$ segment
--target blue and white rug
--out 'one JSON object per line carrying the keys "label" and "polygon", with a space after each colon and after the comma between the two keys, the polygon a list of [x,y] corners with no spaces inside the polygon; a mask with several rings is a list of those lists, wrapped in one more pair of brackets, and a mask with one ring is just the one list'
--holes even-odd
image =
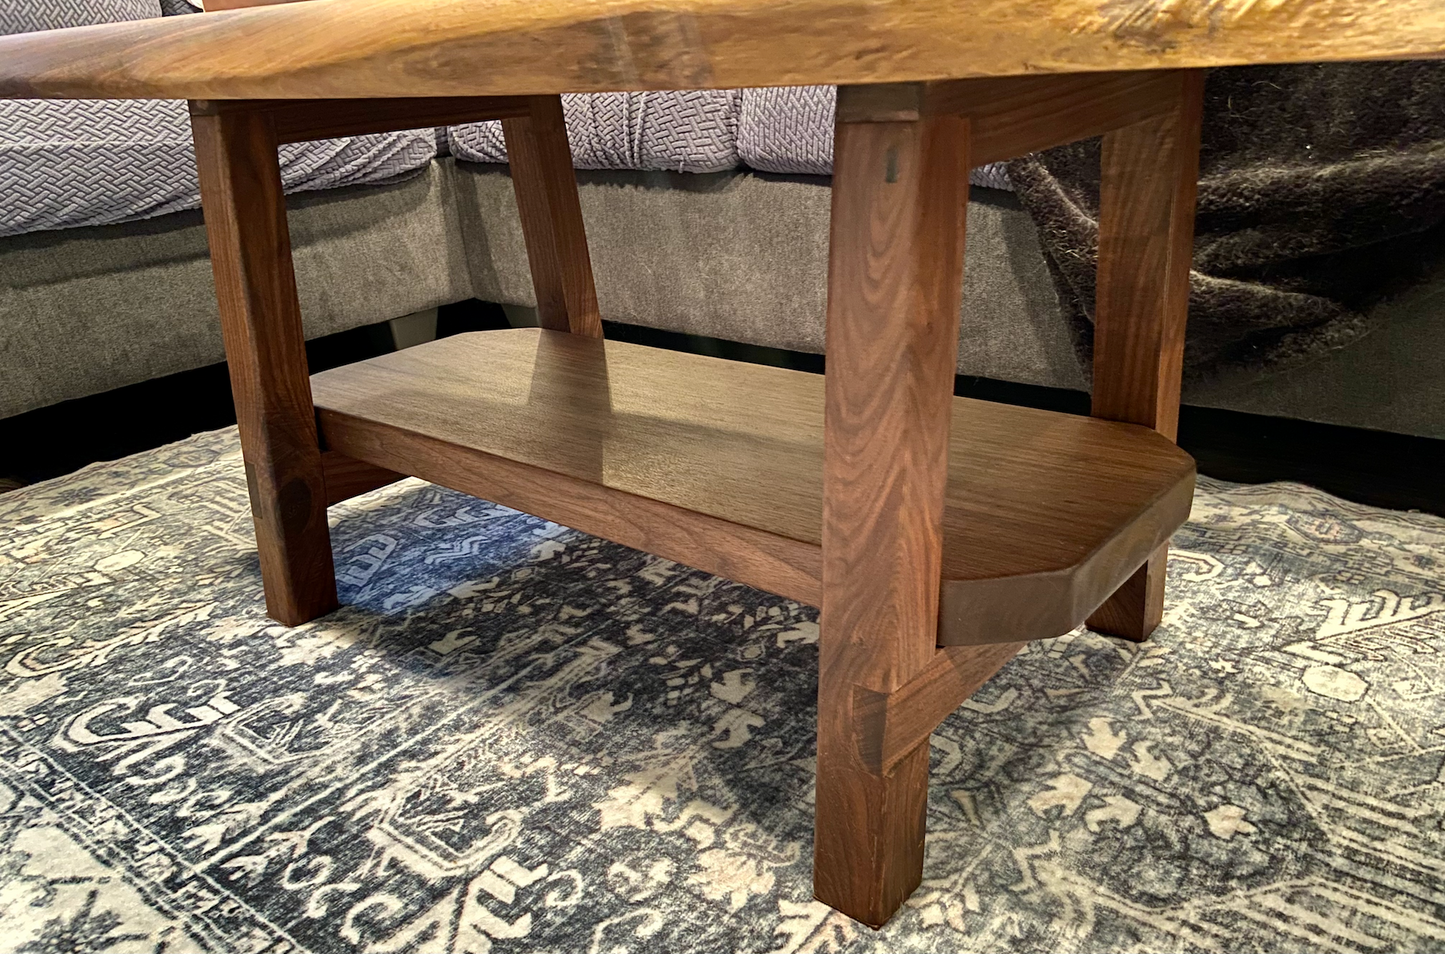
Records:
{"label": "blue and white rug", "polygon": [[934,734],[926,881],[885,930],[875,933],[810,900],[816,611],[449,491],[408,480],[332,510],[343,610],[291,631],[265,619],[237,442],[226,430],[0,496],[0,951],[93,952],[950,951],[1445,951],[1445,519],[1359,507],[1294,484],[1244,488],[1202,480],[1192,520],[1174,541],[1166,624],[1142,647],[1081,632],[1029,647]]}

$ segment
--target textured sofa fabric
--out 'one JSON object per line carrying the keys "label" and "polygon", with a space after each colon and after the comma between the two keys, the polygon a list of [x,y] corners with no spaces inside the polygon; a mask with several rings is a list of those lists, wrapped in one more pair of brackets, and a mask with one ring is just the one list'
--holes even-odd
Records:
{"label": "textured sofa fabric", "polygon": [[[187,109],[183,101],[78,101],[0,100],[0,187],[6,199],[0,206],[0,236],[34,231],[107,224],[199,207],[200,197]],[[283,183],[288,192],[329,189],[351,185],[387,183],[416,173],[436,155],[436,139],[431,129],[284,145],[280,151]]]}
{"label": "textured sofa fabric", "polygon": [[[181,101],[74,101],[0,100],[0,236],[43,230],[114,223],[199,207],[199,192],[187,109]],[[288,191],[319,190],[366,183],[387,183],[418,172],[437,154],[435,133],[424,130],[287,145],[281,149],[283,183]],[[160,0],[5,0],[0,7],[0,32],[11,33],[161,16]]]}
{"label": "textured sofa fabric", "polygon": [[[613,171],[579,173],[579,190],[602,314],[607,319],[813,353],[823,351],[830,191],[827,178],[784,177],[740,171],[709,175],[681,175],[659,172]],[[1044,377],[1061,386],[1084,387],[1055,293],[1031,222],[1006,192],[979,190],[970,203],[959,372],[1028,381]],[[504,166],[457,163],[458,193],[473,287],[479,299],[531,306],[535,301],[509,176]]]}
{"label": "textured sofa fabric", "polygon": [[[743,165],[759,171],[789,174],[831,175],[836,89],[833,85],[712,91],[580,94],[563,96],[568,133],[576,169],[621,169],[701,173],[724,171]],[[499,163],[507,160],[501,123],[494,121],[450,127],[451,150],[459,158],[474,162]],[[1002,162],[972,170],[971,183],[998,189],[1011,188]]]}
{"label": "textured sofa fabric", "polygon": [[0,6],[0,34],[11,34],[89,25],[100,23],[142,19],[160,16],[162,12],[159,0],[5,0]]}
{"label": "textured sofa fabric", "polygon": [[[701,176],[631,171],[580,173],[579,189],[602,313],[608,319],[731,340],[813,352],[823,351],[830,188],[825,178],[739,172]],[[1380,331],[1309,366],[1273,375],[1229,375],[1189,384],[1183,398],[1190,404],[1445,438],[1445,380],[1437,356],[1445,351],[1445,270],[1443,266],[1427,285],[1383,305],[1371,316]],[[1009,192],[977,188],[970,200],[957,371],[993,379],[1086,391],[1090,385],[1081,372],[1034,224]],[[460,163],[455,168],[472,284],[480,299],[531,306],[534,298],[506,167]]]}
{"label": "textured sofa fabric", "polygon": [[[206,237],[199,211],[186,211],[151,220],[0,238],[0,418],[71,399],[220,361],[224,357]],[[309,339],[472,297],[448,160],[430,163],[403,183],[297,194],[287,201],[304,330]]]}
{"label": "textured sofa fabric", "polygon": [[[834,121],[837,95],[836,86],[811,86],[749,89],[742,90],[738,128],[738,152],[743,164],[760,171],[782,173],[827,175],[832,173]],[[1003,163],[993,163],[973,169],[969,178],[973,185],[999,189],[1011,189]]]}
{"label": "textured sofa fabric", "polygon": [[821,175],[831,174],[833,150],[832,136],[837,96],[835,86],[812,86],[754,89],[744,90],[740,106],[738,151],[743,162],[752,168],[766,172]]}
{"label": "textured sofa fabric", "polygon": [[[568,95],[561,97],[575,166],[582,169],[628,169],[702,173],[732,169],[738,164],[737,134],[740,94],[737,90],[714,91],[677,91]],[[450,127],[449,134],[452,153],[459,158],[477,162],[505,162],[506,151],[500,122],[494,121]]]}

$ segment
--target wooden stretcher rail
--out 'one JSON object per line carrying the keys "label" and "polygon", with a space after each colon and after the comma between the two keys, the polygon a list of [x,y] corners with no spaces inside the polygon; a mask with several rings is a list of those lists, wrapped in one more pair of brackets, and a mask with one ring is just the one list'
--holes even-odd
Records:
{"label": "wooden stretcher rail", "polygon": [[932,116],[958,115],[970,121],[970,165],[978,166],[1100,134],[1160,115],[1178,96],[1191,73],[1181,70],[969,79],[933,82],[840,87],[837,114],[841,122],[911,122]]}
{"label": "wooden stretcher rail", "polygon": [[236,112],[257,112],[267,114],[275,125],[278,144],[457,124],[496,119],[505,119],[529,115],[529,100],[525,97],[430,97],[432,98],[277,100],[193,100],[190,107],[193,117]]}

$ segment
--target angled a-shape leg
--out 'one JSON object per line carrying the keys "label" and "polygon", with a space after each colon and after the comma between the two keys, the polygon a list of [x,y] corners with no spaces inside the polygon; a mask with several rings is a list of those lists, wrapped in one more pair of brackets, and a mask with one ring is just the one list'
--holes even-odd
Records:
{"label": "angled a-shape leg", "polygon": [[277,135],[272,117],[261,110],[206,110],[192,109],[192,121],[206,224],[226,352],[235,402],[268,615],[290,626],[308,621],[337,608],[337,594],[327,520],[327,494],[310,385],[277,152]]}
{"label": "angled a-shape leg", "polygon": [[[1187,316],[1198,166],[1204,71],[1178,71],[1177,92],[1168,108],[1151,118],[1106,133],[1103,142],[1092,415],[1151,427],[1173,440],[1177,435],[1185,325]],[[1162,619],[1167,546],[1161,548],[1087,620],[1095,630],[1135,640],[1146,639]]]}
{"label": "angled a-shape leg", "polygon": [[503,119],[502,123],[511,171],[537,303],[540,327],[601,338],[602,327],[560,96],[528,96],[528,115]]}
{"label": "angled a-shape leg", "polygon": [[839,122],[836,129],[829,272],[822,549],[823,563],[814,880],[816,898],[869,925],[882,925],[921,882],[928,778],[927,737],[889,769],[867,765],[859,753],[857,689],[889,693],[921,672],[936,655],[947,452],[962,275],[969,136],[967,120],[942,116],[899,122]]}

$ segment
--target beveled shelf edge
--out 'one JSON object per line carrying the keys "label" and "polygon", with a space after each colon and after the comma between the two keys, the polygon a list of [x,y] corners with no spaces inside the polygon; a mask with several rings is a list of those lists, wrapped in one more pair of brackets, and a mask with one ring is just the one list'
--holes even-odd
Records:
{"label": "beveled shelf edge", "polygon": [[1121,527],[1082,561],[1067,568],[1013,576],[971,580],[943,580],[940,597],[939,647],[958,647],[1043,639],[1063,635],[1078,627],[1186,522],[1190,513],[1196,476],[1192,466],[1186,476],[1153,500],[1133,521]]}
{"label": "beveled shelf edge", "polygon": [[[399,474],[407,474],[810,605],[820,605],[822,590],[822,553],[816,540],[798,539],[587,480],[341,410],[318,405],[317,416],[321,441],[331,467],[341,468],[335,490],[328,484],[329,504],[350,496],[344,478],[353,481],[349,492],[362,492]],[[1194,462],[1180,451],[1179,475],[1075,564],[1028,573],[941,581],[938,645],[945,648],[974,647],[1056,637],[1077,627],[1178,529],[1188,517],[1194,483]],[[1139,427],[1140,437],[1162,442],[1163,438]]]}

